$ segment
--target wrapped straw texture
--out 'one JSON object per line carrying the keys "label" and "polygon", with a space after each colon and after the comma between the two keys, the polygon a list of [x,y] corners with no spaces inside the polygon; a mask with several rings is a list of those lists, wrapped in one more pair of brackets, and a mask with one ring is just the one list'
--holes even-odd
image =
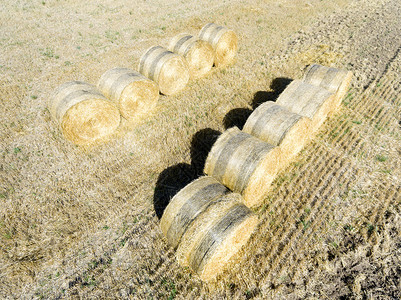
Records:
{"label": "wrapped straw texture", "polygon": [[177,250],[177,256],[178,260],[181,265],[190,267],[193,271],[197,272],[202,280],[207,281],[213,280],[229,266],[230,259],[246,244],[258,223],[257,217],[253,214],[251,210],[241,203],[241,195],[234,193],[230,193],[216,200],[201,214],[192,223],[183,236],[180,244]]}
{"label": "wrapped straw texture", "polygon": [[282,152],[281,167],[285,167],[290,161],[303,147],[309,135],[311,120],[292,112],[276,103],[271,101],[267,101],[256,108],[254,112],[249,117],[244,126],[243,131],[256,137],[274,146],[279,146]]}
{"label": "wrapped straw texture", "polygon": [[300,80],[293,80],[280,95],[277,100],[276,103],[286,108],[292,112],[309,118],[312,120],[311,127],[311,131],[316,132],[325,120],[328,114],[333,108],[333,103],[334,95],[324,88],[306,83]]}
{"label": "wrapped straw texture", "polygon": [[209,23],[204,26],[200,31],[199,38],[211,44],[215,52],[215,63],[216,67],[225,66],[233,63],[237,51],[238,43],[238,38],[234,31],[228,29],[222,26],[213,23]]}
{"label": "wrapped straw texture", "polygon": [[135,71],[125,68],[113,68],[102,75],[98,82],[98,88],[105,96],[117,104],[120,110],[121,115],[128,120],[136,120],[147,114],[156,106],[159,95],[159,90],[157,85],[152,81]]}
{"label": "wrapped straw texture", "polygon": [[168,49],[173,52],[183,56],[186,60],[188,64],[190,74],[192,78],[199,78],[203,76],[210,71],[213,65],[214,61],[214,51],[211,45],[207,42],[201,40],[191,35],[183,33],[185,34],[180,34],[174,37],[170,42]]}
{"label": "wrapped straw texture", "polygon": [[159,87],[160,92],[166,95],[171,95],[177,93],[185,87],[189,80],[190,75],[189,74],[188,64],[183,57],[168,50],[160,46],[154,46],[149,48],[140,59],[139,68],[139,72],[157,83]]}
{"label": "wrapped straw texture", "polygon": [[322,87],[326,89],[335,95],[333,102],[333,110],[337,109],[340,105],[342,100],[350,85],[353,75],[351,71],[343,70],[335,68],[328,67],[316,64],[312,64],[306,71],[304,77],[304,82],[314,85]]}
{"label": "wrapped straw texture", "polygon": [[189,184],[177,193],[171,200],[164,212],[160,223],[162,231],[166,237],[169,244],[174,248],[178,246],[181,240],[182,236],[195,219],[212,204],[217,201],[229,192],[229,190],[215,179],[207,175],[196,180]]}
{"label": "wrapped straw texture", "polygon": [[96,87],[88,83],[79,81],[71,81],[63,84],[56,89],[49,102],[49,110],[53,118],[58,122],[65,137],[74,143],[81,145],[93,143],[93,142],[109,135],[115,131],[119,125],[120,121],[120,115],[117,107],[105,98]]}
{"label": "wrapped straw texture", "polygon": [[271,183],[274,179],[280,165],[281,155],[281,150],[277,147],[262,141],[254,137],[247,133],[240,131],[236,126],[225,131],[217,140],[210,151],[206,160],[204,171],[207,175],[214,177],[226,186],[231,190],[242,194],[246,206],[251,207],[260,205],[263,198],[267,192]]}

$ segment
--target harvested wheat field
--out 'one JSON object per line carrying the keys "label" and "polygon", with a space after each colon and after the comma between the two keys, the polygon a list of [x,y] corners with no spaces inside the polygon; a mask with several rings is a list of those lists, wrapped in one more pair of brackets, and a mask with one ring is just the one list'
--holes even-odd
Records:
{"label": "harvested wheat field", "polygon": [[[98,0],[87,2],[66,0],[62,1],[3,1],[0,10],[0,127],[0,298],[75,299],[79,298],[194,299],[400,299],[401,293],[401,2],[397,0],[305,0],[201,1],[154,1]],[[275,101],[291,80],[302,79],[307,66],[313,63],[353,71],[352,83],[338,110],[324,122],[314,138],[306,143],[292,163],[277,175],[261,205],[252,209],[259,220],[258,227],[229,265],[213,282],[205,283],[189,268],[178,264],[175,251],[167,242],[160,227],[160,219],[168,202],[178,191],[203,174],[206,157],[220,134],[228,128],[236,126],[241,129],[254,109],[266,101]],[[96,85],[102,74],[113,68],[127,68],[137,71],[140,58],[150,46],[159,45],[166,48],[173,37],[184,32],[195,36],[207,24],[212,22],[233,31],[238,38],[238,49],[233,64],[213,69],[201,78],[190,80],[182,90],[171,96],[160,95],[155,107],[138,122],[130,122],[123,117],[117,130],[103,142],[95,145],[77,146],[65,138],[47,108],[47,102],[58,85],[71,81],[81,81]]]}

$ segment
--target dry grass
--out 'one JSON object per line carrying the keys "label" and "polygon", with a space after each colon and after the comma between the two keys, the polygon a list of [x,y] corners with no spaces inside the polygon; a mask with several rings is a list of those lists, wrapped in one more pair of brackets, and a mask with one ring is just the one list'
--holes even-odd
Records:
{"label": "dry grass", "polygon": [[[342,62],[353,62],[353,49],[329,46],[333,55],[324,50],[317,60],[308,51],[330,42],[323,38],[300,49],[287,45],[285,39],[313,22],[345,7],[352,0],[318,1],[231,1],[227,3],[207,1],[201,5],[178,1],[131,3],[122,0],[82,2],[70,0],[61,2],[34,1],[30,2],[14,1],[5,2],[0,10],[1,33],[0,76],[0,202],[0,296],[5,297],[115,297],[126,297],[133,294],[140,298],[197,297],[235,297],[285,295],[293,291],[302,297],[302,290],[290,290],[290,284],[306,288],[305,278],[311,278],[305,291],[319,290],[318,282],[324,282],[328,271],[335,279],[332,263],[327,257],[344,257],[345,241],[341,228],[355,228],[351,236],[361,235],[364,242],[355,242],[355,249],[362,252],[347,252],[349,257],[383,244],[392,252],[395,238],[390,234],[399,230],[400,161],[398,152],[400,140],[396,110],[400,108],[399,93],[391,87],[397,83],[395,74],[399,74],[399,64],[390,69],[381,85],[364,94],[356,88],[344,101],[347,105],[324,126],[321,135],[300,154],[298,163],[293,165],[275,181],[275,190],[258,212],[262,219],[262,226],[246,250],[238,258],[238,265],[221,276],[215,287],[206,285],[176,262],[173,252],[163,240],[153,202],[155,188],[162,186],[167,192],[177,186],[164,185],[160,174],[177,174],[182,181],[189,181],[199,175],[191,146],[195,134],[205,128],[224,131],[223,118],[234,108],[252,109],[252,99],[258,91],[270,91],[270,83],[277,77],[300,78],[306,63],[324,63],[327,59],[338,67],[345,67]],[[240,38],[236,64],[223,70],[214,70],[206,77],[192,82],[176,96],[162,96],[154,113],[135,127],[124,121],[118,133],[109,142],[90,149],[79,148],[64,139],[46,108],[47,99],[56,86],[71,79],[95,83],[106,70],[119,66],[135,69],[143,52],[153,44],[167,45],[170,38],[184,30],[195,35],[203,25],[212,21],[234,30]],[[358,11],[365,7],[374,10],[384,2],[357,1],[351,9]],[[366,66],[356,64],[356,82],[361,85],[367,83],[363,75]],[[385,261],[384,252],[374,252],[373,258]],[[355,294],[364,282],[359,276],[355,283]],[[310,272],[311,263],[321,262],[315,273]],[[306,51],[308,59],[299,59]]]}

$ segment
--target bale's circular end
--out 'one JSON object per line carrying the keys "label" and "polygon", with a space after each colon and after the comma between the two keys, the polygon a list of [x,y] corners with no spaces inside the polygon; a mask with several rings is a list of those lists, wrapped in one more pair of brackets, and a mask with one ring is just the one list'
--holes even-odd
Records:
{"label": "bale's circular end", "polygon": [[172,95],[177,93],[183,89],[187,84],[190,78],[188,66],[182,57],[177,55],[166,62],[161,69],[158,81],[160,92],[166,95]]}
{"label": "bale's circular end", "polygon": [[83,145],[89,144],[110,134],[118,127],[120,120],[120,114],[117,107],[111,102],[107,100],[101,92],[93,85],[85,82],[77,81],[71,81],[60,85],[55,91],[49,101],[49,109],[54,119],[58,122],[65,137],[75,143]]}
{"label": "bale's circular end", "polygon": [[120,121],[120,115],[117,108],[111,103],[103,99],[92,99],[90,100],[83,101],[73,106],[67,111],[62,119],[61,127],[66,138],[77,144],[83,145],[92,143],[113,133],[119,125]]}
{"label": "bale's circular end", "polygon": [[238,46],[238,38],[234,31],[228,29],[222,26],[213,23],[209,23],[204,26],[200,31],[199,36],[200,39],[210,43],[215,51],[215,60],[214,64],[218,67],[225,66],[233,63],[234,61]]}
{"label": "bale's circular end", "polygon": [[190,74],[194,78],[199,78],[203,76],[209,72],[213,66],[215,57],[214,51],[211,45],[205,41],[197,40],[191,48],[184,57],[185,57],[189,65]]}
{"label": "bale's circular end", "polygon": [[149,80],[144,80],[142,81],[136,81],[128,85],[124,90],[121,95],[119,104],[120,106],[120,111],[123,117],[130,121],[136,120],[147,114],[153,110],[156,105],[159,98],[159,90],[157,85],[153,81]]}
{"label": "bale's circular end", "polygon": [[183,57],[172,52],[160,46],[154,46],[149,48],[140,59],[139,66],[139,72],[157,83],[159,87],[160,92],[166,95],[171,95],[177,93],[185,87],[189,80],[190,75],[187,63]]}
{"label": "bale's circular end", "polygon": [[112,101],[116,103],[119,107],[121,115],[129,121],[133,121],[139,119],[151,111],[155,106],[159,97],[159,90],[156,83],[137,72],[126,68],[114,68],[105,72],[100,78],[98,82],[98,87],[103,94]]}
{"label": "bale's circular end", "polygon": [[238,40],[237,35],[231,30],[224,33],[217,44],[215,50],[216,56],[215,61],[215,65],[218,67],[229,65],[233,63],[234,61],[237,50],[238,44]]}
{"label": "bale's circular end", "polygon": [[203,76],[210,71],[213,66],[214,62],[215,55],[213,47],[207,42],[199,39],[198,38],[188,34],[179,34],[171,39],[169,46],[169,50],[183,56],[187,62],[189,67],[190,76],[193,78],[199,78]]}

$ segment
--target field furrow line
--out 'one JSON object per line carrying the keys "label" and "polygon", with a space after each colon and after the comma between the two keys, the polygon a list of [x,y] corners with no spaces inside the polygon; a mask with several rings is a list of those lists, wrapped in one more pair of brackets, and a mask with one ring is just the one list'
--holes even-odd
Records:
{"label": "field furrow line", "polygon": [[[334,217],[334,213],[332,209],[334,204],[333,202],[329,201],[329,205],[325,209],[324,214],[318,216],[320,221],[313,224],[313,226],[309,229],[310,233],[305,240],[301,241],[301,249],[297,248],[297,250],[293,254],[292,260],[289,260],[283,268],[290,265],[297,265],[295,266],[302,265],[307,259],[307,255],[309,244],[312,238],[316,236],[316,232],[322,232],[322,227],[323,223],[329,223]],[[346,185],[352,182],[345,177],[347,176],[340,176],[338,180],[338,184]],[[294,268],[295,272],[291,276],[291,278],[296,278],[302,270],[299,268]],[[333,182],[330,190],[325,194],[330,194],[336,187]],[[349,170],[345,170],[343,174],[344,175],[351,172]],[[338,190],[337,196],[340,192]]]}
{"label": "field furrow line", "polygon": [[[338,167],[334,172],[327,172],[324,177],[310,198],[313,199],[309,206],[312,213],[302,220],[300,217],[298,224],[300,223],[304,226],[297,226],[297,233],[294,232],[295,237],[291,240],[289,242],[272,264],[273,268],[271,271],[273,275],[283,262],[285,262],[291,249],[295,249],[298,245],[300,241],[307,239],[312,232],[309,229],[306,234],[305,227],[313,227],[316,220],[318,224],[323,221],[322,216],[327,214],[328,209],[333,205],[333,201],[326,199],[333,191],[336,187],[338,177],[342,176],[347,170],[348,164],[342,167],[340,162],[335,162]],[[303,249],[303,244],[299,247],[297,251]],[[333,176],[329,181],[328,178],[332,176]]]}
{"label": "field furrow line", "polygon": [[[280,239],[280,243],[274,243],[274,246],[267,250],[269,254],[266,258],[270,258],[266,265],[271,269],[274,264],[281,255],[291,243],[293,238],[297,231],[302,230],[300,227],[293,223],[289,229],[284,226],[282,226],[278,232],[274,230],[276,232],[275,237]],[[318,187],[323,184],[325,179],[331,175],[331,172],[326,172],[322,179],[319,175],[328,170],[336,163],[337,156],[332,156],[327,159],[327,163],[316,173],[316,177],[320,177],[321,181],[317,179],[310,182],[315,182],[315,185],[310,186],[306,189],[314,191]],[[296,209],[297,212],[295,216],[293,216],[293,220],[299,220],[304,213],[303,207],[307,207],[311,210],[313,210],[316,203],[313,196],[306,195],[302,195],[300,198],[298,207]],[[288,214],[284,222],[279,220],[280,224],[285,224],[285,222],[289,216]],[[312,198],[311,202],[307,201]],[[288,211],[293,211],[289,209]]]}

